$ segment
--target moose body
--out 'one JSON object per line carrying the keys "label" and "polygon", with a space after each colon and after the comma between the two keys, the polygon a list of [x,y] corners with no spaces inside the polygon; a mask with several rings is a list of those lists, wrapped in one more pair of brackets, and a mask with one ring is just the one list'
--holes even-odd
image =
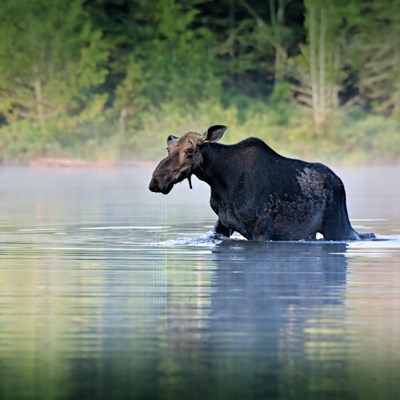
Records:
{"label": "moose body", "polygon": [[150,191],[168,194],[175,184],[187,178],[191,186],[190,176],[194,175],[209,185],[211,189],[210,205],[219,218],[214,228],[215,233],[229,237],[236,231],[249,240],[300,240],[315,239],[317,233],[321,233],[326,240],[356,240],[375,237],[372,233],[358,233],[351,226],[347,212],[345,190],[341,179],[330,169],[323,164],[306,162],[281,156],[260,139],[254,138],[246,139],[234,145],[224,145],[216,143],[226,130],[225,126],[217,125],[212,127],[203,135],[190,131],[181,137],[169,136],[167,141],[169,155],[159,163],[154,172],[149,187]]}

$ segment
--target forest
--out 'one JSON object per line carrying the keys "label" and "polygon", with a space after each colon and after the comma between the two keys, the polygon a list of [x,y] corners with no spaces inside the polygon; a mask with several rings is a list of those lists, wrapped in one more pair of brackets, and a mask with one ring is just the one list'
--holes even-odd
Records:
{"label": "forest", "polygon": [[345,163],[399,163],[400,157],[400,0],[78,0],[0,0],[0,163],[25,163],[39,157],[62,157],[95,161],[126,162],[156,159],[165,152],[166,138],[169,134],[179,135],[189,130],[201,132],[216,123],[229,126],[223,142],[233,143],[250,136],[260,137],[280,153],[292,157],[307,157],[311,161],[333,160]]}

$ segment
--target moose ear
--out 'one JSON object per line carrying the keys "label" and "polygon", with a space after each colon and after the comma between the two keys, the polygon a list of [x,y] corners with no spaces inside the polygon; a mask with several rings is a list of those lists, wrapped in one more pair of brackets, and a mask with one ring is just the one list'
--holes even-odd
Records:
{"label": "moose ear", "polygon": [[223,135],[227,128],[226,126],[222,125],[215,125],[208,128],[207,132],[204,133],[203,137],[206,142],[215,142],[219,140]]}
{"label": "moose ear", "polygon": [[172,143],[178,139],[180,138],[178,137],[173,135],[169,135],[167,139],[167,146],[171,145]]}

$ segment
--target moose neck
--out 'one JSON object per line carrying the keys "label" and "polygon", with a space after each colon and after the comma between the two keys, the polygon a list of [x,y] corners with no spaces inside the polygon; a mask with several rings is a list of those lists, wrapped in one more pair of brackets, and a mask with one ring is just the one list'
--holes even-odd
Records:
{"label": "moose neck", "polygon": [[229,155],[228,146],[215,143],[207,143],[202,147],[201,151],[203,159],[201,166],[197,168],[194,172],[197,178],[207,183],[213,191],[218,192],[222,190],[227,190],[229,187],[228,183],[229,169]]}

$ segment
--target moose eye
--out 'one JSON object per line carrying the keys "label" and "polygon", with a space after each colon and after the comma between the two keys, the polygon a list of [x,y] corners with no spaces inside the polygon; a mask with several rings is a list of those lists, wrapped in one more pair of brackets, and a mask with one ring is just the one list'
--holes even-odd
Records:
{"label": "moose eye", "polygon": [[192,157],[194,153],[194,149],[190,148],[186,151],[186,153],[188,157]]}

